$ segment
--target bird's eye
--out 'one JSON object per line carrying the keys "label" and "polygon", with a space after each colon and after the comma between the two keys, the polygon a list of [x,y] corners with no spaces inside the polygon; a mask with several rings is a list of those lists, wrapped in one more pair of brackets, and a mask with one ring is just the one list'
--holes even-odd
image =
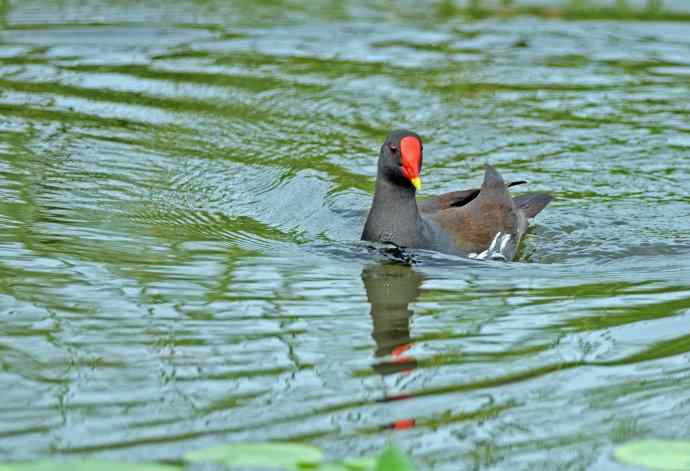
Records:
{"label": "bird's eye", "polygon": [[391,144],[388,145],[389,148],[391,152],[395,153],[397,150],[397,149],[396,145],[391,143]]}

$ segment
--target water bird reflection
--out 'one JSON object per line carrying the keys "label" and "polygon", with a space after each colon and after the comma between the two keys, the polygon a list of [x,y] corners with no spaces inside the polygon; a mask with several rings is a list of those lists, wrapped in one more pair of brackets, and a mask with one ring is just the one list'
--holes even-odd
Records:
{"label": "water bird reflection", "polygon": [[383,263],[365,267],[362,272],[362,279],[364,283],[368,300],[371,305],[371,314],[373,325],[372,336],[376,343],[376,357],[385,359],[375,363],[374,368],[380,375],[387,375],[399,372],[410,371],[416,367],[417,363],[414,358],[406,355],[411,346],[410,327],[410,320],[413,313],[409,306],[412,302],[416,301],[420,294],[423,277],[408,265],[397,263]]}
{"label": "water bird reflection", "polygon": [[[410,333],[410,322],[413,312],[409,305],[417,300],[421,292],[423,277],[408,264],[396,263],[383,263],[365,267],[361,273],[370,306],[373,326],[372,336],[376,343],[375,355],[378,359],[373,366],[374,370],[384,377],[395,374],[404,375],[411,373],[417,366],[417,360],[407,352],[411,349],[413,343]],[[415,418],[404,418],[385,425],[384,428],[402,430],[414,427],[416,423]],[[383,402],[406,400],[413,397],[405,393],[389,394],[384,392]]]}

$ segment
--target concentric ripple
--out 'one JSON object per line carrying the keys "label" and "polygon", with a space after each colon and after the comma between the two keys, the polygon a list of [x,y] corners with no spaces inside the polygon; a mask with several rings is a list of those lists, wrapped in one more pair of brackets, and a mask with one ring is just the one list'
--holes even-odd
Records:
{"label": "concentric ripple", "polygon": [[[133,460],[178,459],[184,451],[221,442],[301,440],[321,446],[333,458],[373,454],[391,440],[410,453],[422,469],[613,469],[610,448],[633,438],[686,436],[690,425],[690,225],[690,128],[689,119],[690,22],[577,21],[529,16],[471,17],[444,1],[412,14],[408,2],[141,1],[3,2],[0,36],[0,398],[0,462],[74,455]],[[550,191],[556,197],[527,234],[518,263],[486,262],[369,246],[358,241],[372,194],[378,149],[388,130],[399,127],[413,128],[425,139],[424,196],[479,185],[484,162],[493,162],[508,179],[528,180],[528,191]],[[670,12],[683,7],[669,0]]]}

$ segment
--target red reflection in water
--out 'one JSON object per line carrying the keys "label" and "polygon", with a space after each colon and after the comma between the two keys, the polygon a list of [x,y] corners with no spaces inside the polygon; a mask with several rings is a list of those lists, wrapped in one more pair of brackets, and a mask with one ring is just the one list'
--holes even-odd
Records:
{"label": "red reflection in water", "polygon": [[[408,307],[418,298],[423,277],[409,266],[400,264],[381,264],[367,267],[363,270],[362,277],[370,304],[373,329],[372,336],[376,343],[375,356],[383,359],[373,364],[373,369],[383,377],[410,375],[417,366],[417,360],[408,354],[414,345],[410,333],[410,320],[414,312]],[[382,429],[395,430],[408,430],[416,426],[416,419],[411,417],[392,422],[382,426]],[[412,399],[414,396],[406,393],[390,394],[384,390],[383,397],[377,402],[388,402]]]}
{"label": "red reflection in water", "polygon": [[413,417],[409,419],[404,419],[397,421],[392,424],[392,428],[396,430],[406,430],[412,428],[416,425],[416,421]]}

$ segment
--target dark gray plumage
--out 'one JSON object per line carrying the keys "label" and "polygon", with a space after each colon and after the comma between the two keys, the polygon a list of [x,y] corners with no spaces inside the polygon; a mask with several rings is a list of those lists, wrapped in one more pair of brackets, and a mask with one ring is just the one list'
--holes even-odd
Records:
{"label": "dark gray plumage", "polygon": [[[527,193],[512,199],[506,184],[494,167],[486,164],[484,179],[481,188],[448,193],[417,203],[415,187],[409,179],[409,162],[400,144],[401,140],[409,136],[419,139],[420,150],[422,138],[410,131],[400,130],[390,134],[381,148],[374,198],[362,235],[362,240],[394,243],[402,247],[426,249],[457,255],[513,260],[521,239],[527,229],[528,219],[537,215],[551,200],[551,196],[545,193]],[[417,176],[421,170],[421,151],[418,160]],[[406,163],[408,168],[402,169]]]}

